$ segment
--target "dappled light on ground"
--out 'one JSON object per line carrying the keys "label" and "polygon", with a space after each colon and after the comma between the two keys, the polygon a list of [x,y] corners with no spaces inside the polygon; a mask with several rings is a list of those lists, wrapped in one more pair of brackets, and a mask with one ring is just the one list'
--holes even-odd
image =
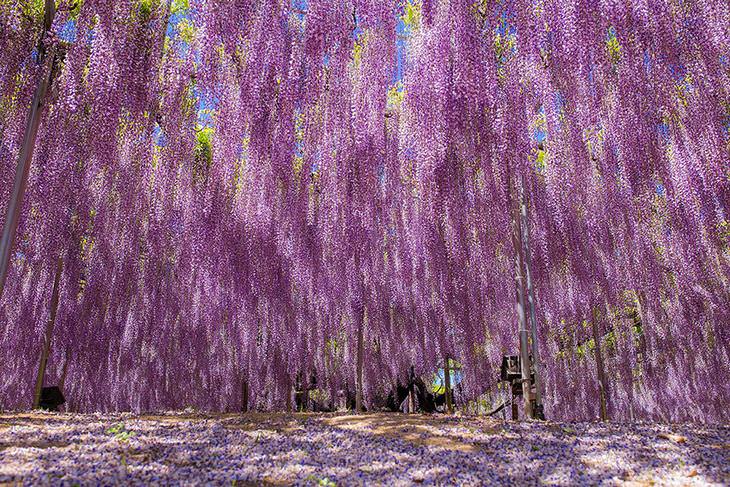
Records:
{"label": "dappled light on ground", "polygon": [[204,415],[170,413],[151,416],[136,416],[129,414],[82,414],[0,414],[0,485],[59,485],[111,483],[146,485],[157,483],[231,485],[446,485],[533,484],[565,485],[588,484],[629,485],[722,485],[730,482],[730,428],[684,425],[569,423],[515,423],[481,418],[390,414],[344,415],[288,414]]}

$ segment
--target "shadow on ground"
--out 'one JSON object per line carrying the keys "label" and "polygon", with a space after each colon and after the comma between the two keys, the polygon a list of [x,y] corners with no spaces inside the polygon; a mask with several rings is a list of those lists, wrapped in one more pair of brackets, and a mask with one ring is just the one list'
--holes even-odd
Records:
{"label": "shadow on ground", "polygon": [[514,423],[481,418],[390,414],[344,415],[322,414],[276,414],[214,415],[170,414],[135,416],[128,414],[89,415],[28,413],[24,414],[0,414],[0,486],[13,485],[161,484],[210,485],[501,485],[505,484],[592,485],[726,485],[730,483],[730,428],[725,426],[595,423]]}

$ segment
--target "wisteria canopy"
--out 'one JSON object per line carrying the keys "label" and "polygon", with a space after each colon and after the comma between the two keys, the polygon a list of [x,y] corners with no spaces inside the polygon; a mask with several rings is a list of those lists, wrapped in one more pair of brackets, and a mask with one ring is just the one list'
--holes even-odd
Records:
{"label": "wisteria canopy", "polygon": [[76,411],[147,410],[192,407],[218,411],[239,410],[244,380],[249,387],[251,408],[284,409],[297,374],[315,374],[322,393],[355,388],[358,333],[363,332],[364,404],[373,404],[413,370],[430,375],[451,356],[462,365],[461,400],[468,401],[495,387],[502,355],[516,353],[514,206],[521,193],[526,203],[535,301],[547,417],[585,419],[599,415],[593,325],[599,328],[612,418],[726,422],[730,413],[730,1],[717,0],[61,0],[49,31],[45,34],[43,0],[0,0],[0,216],[7,211],[31,101],[42,77],[51,73],[7,281],[0,303],[0,409],[29,408],[57,270],[61,267],[60,294],[46,383],[64,382],[69,408]]}

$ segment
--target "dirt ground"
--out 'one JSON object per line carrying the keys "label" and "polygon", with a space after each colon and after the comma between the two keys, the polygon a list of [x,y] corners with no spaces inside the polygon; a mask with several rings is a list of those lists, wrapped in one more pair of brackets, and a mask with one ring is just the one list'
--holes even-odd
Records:
{"label": "dirt ground", "polygon": [[386,414],[222,414],[166,413],[153,415],[109,414],[18,413],[0,415],[0,486],[31,485],[315,485],[320,486],[357,485],[730,485],[730,427],[722,426],[600,423],[508,422],[480,417],[469,417]]}

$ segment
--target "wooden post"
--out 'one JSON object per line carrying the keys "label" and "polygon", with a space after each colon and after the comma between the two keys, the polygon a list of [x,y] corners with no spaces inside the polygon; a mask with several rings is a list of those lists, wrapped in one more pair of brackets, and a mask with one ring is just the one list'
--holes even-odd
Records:
{"label": "wooden post", "polygon": [[62,274],[63,266],[63,259],[59,257],[57,263],[56,273],[55,274],[50,307],[50,316],[47,324],[44,342],[41,354],[39,367],[34,391],[33,408],[37,409],[40,403],[42,387],[47,363],[50,351],[52,336],[56,318],[59,300],[60,279]]}
{"label": "wooden post", "polygon": [[511,186],[512,194],[512,234],[513,246],[515,253],[515,279],[516,301],[516,309],[518,320],[521,370],[522,380],[522,386],[525,416],[532,419],[531,389],[529,347],[526,317],[525,296],[522,248],[522,234],[520,220],[520,207],[518,198],[514,194],[515,187]]}
{"label": "wooden post", "polygon": [[444,370],[445,374],[444,384],[445,388],[445,400],[446,410],[449,414],[453,414],[454,410],[450,392],[451,392],[450,369],[449,357],[450,356],[446,355],[445,362],[445,366]]}
{"label": "wooden post", "polygon": [[[31,104],[27,123],[23,139],[20,155],[18,159],[13,189],[8,205],[2,233],[0,240],[0,299],[2,296],[9,269],[12,252],[14,246],[18,223],[22,209],[29,171],[33,155],[42,112],[42,108],[51,79],[53,70],[53,61],[52,59],[41,78],[37,87]],[[55,15],[55,0],[45,0],[44,30],[39,45],[37,58],[40,65],[46,62],[46,51],[42,39],[50,29]]]}
{"label": "wooden post", "polygon": [[532,343],[532,356],[535,381],[535,415],[540,417],[537,419],[544,419],[543,409],[541,396],[542,391],[541,365],[540,360],[536,317],[534,292],[532,284],[530,247],[530,238],[529,221],[527,216],[528,198],[524,190],[524,186],[521,180],[520,190],[521,196],[521,202],[520,207],[523,243],[526,284],[527,288],[527,297],[529,305],[529,311]]}
{"label": "wooden post", "polygon": [[365,311],[363,306],[362,311],[358,310],[358,313],[361,313],[358,318],[359,322],[357,340],[356,387],[356,413],[360,414],[363,410],[363,331],[365,316]]}
{"label": "wooden post", "polygon": [[603,422],[608,420],[607,401],[608,388],[605,374],[604,365],[601,348],[600,335],[598,328],[598,321],[600,314],[597,306],[593,308],[592,317],[592,329],[595,346],[595,354],[599,386],[600,406],[600,418]]}

